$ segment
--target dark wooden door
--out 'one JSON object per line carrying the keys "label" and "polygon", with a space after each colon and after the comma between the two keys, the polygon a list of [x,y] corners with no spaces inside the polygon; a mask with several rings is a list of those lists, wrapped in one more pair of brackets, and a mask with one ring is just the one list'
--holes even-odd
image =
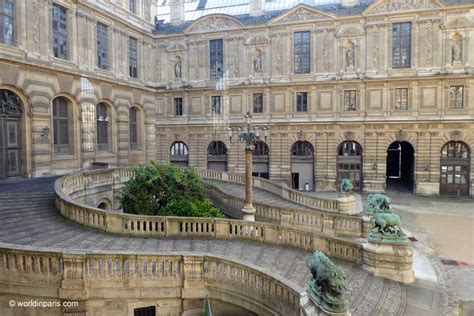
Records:
{"label": "dark wooden door", "polygon": [[20,175],[21,152],[20,137],[20,120],[18,119],[0,118],[0,178],[12,177]]}

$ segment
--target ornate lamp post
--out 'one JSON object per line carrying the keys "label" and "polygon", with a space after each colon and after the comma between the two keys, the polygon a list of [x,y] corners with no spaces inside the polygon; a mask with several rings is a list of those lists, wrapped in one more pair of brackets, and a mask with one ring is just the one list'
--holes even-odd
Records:
{"label": "ornate lamp post", "polygon": [[[252,202],[252,157],[256,142],[260,141],[260,128],[257,126],[251,127],[251,115],[248,111],[245,116],[246,122],[246,129],[238,128],[240,143],[244,143],[246,162],[246,197],[244,207],[242,210],[244,214],[243,219],[249,221],[255,221],[255,209]],[[232,141],[233,131],[231,127],[227,127],[227,131],[230,142]],[[267,127],[262,128],[264,139],[267,140],[269,132]]]}

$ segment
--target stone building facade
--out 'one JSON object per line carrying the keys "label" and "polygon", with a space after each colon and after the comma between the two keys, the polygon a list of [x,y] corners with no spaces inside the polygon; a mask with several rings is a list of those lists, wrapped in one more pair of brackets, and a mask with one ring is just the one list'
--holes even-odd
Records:
{"label": "stone building facade", "polygon": [[4,23],[0,40],[0,131],[0,178],[15,176],[34,177],[71,172],[91,167],[94,162],[115,165],[144,163],[151,160],[227,170],[238,173],[244,173],[244,151],[237,139],[229,140],[226,129],[243,126],[245,112],[251,112],[253,124],[270,129],[268,139],[257,147],[254,159],[255,175],[279,179],[298,189],[335,190],[341,178],[352,178],[358,190],[381,192],[389,186],[402,187],[417,194],[471,196],[474,188],[473,156],[474,142],[474,44],[470,39],[474,31],[474,2],[469,0],[429,0],[321,1],[320,5],[296,4],[288,8],[263,0],[236,6],[238,14],[229,15],[225,9],[208,8],[206,1],[172,0],[166,3],[144,0],[4,0],[5,5],[0,14]]}

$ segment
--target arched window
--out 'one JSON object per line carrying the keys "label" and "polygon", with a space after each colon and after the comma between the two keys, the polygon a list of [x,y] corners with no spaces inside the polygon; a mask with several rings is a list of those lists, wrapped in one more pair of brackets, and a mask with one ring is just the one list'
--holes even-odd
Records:
{"label": "arched window", "polygon": [[209,144],[208,149],[208,169],[222,171],[227,171],[227,147],[223,142],[219,141],[214,141]]}
{"label": "arched window", "polygon": [[348,141],[343,143],[339,146],[338,155],[341,156],[361,156],[362,152],[362,148],[359,144],[355,142]]}
{"label": "arched window", "polygon": [[253,150],[253,156],[268,156],[269,154],[269,148],[268,146],[265,142],[259,141],[255,144],[254,152]]}
{"label": "arched window", "polygon": [[440,189],[440,195],[457,196],[469,196],[470,192],[470,149],[464,142],[458,141],[451,141],[444,145],[441,151],[441,166]]}
{"label": "arched window", "polygon": [[106,151],[111,151],[111,121],[110,108],[107,104],[103,103],[99,103],[96,107],[97,132],[97,151],[108,152]]}
{"label": "arched window", "polygon": [[291,152],[293,156],[304,157],[313,157],[314,155],[314,151],[313,147],[309,142],[305,141],[297,141],[292,147]]}
{"label": "arched window", "polygon": [[133,150],[139,150],[139,137],[139,113],[137,109],[138,108],[132,107],[129,112],[129,118],[130,140],[130,149]]}
{"label": "arched window", "polygon": [[208,147],[208,155],[213,156],[220,156],[227,155],[227,148],[225,144],[223,142],[219,141],[214,141],[210,143]]}
{"label": "arched window", "polygon": [[310,191],[314,190],[314,148],[309,142],[305,141],[298,141],[291,147],[291,182],[292,188],[300,190]]}
{"label": "arched window", "polygon": [[59,154],[73,154],[73,129],[71,125],[72,121],[72,109],[71,102],[67,98],[63,97],[58,97],[53,100],[52,115],[53,113],[53,126],[52,130],[53,134],[53,141],[54,153]]}
{"label": "arched window", "polygon": [[338,189],[343,179],[347,179],[352,180],[353,184],[354,190],[358,191],[362,189],[362,148],[357,142],[349,141],[341,143],[338,149],[337,166],[337,187]]}
{"label": "arched window", "polygon": [[188,157],[189,153],[187,145],[183,142],[174,142],[170,149],[170,159],[171,163],[175,164],[181,167],[187,167],[188,165]]}

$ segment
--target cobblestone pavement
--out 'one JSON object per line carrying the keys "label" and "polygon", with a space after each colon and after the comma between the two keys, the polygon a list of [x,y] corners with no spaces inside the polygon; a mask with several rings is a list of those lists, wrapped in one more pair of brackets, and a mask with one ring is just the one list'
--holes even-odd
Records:
{"label": "cobblestone pavement", "polygon": [[[254,264],[264,270],[272,272],[303,291],[309,280],[310,274],[303,261],[310,253],[300,250],[245,241],[205,239],[180,239],[148,238],[114,235],[91,229],[72,223],[61,217],[54,207],[53,178],[23,179],[8,180],[0,182],[0,242],[18,245],[27,245],[36,247],[88,251],[125,251],[137,253],[149,252],[158,253],[162,252],[171,253],[191,252],[221,255],[235,261]],[[439,289],[439,284],[420,281],[408,286],[375,277],[359,267],[336,259],[336,262],[347,274],[349,309],[352,315],[448,315],[448,301]],[[276,201],[270,196],[257,194],[256,200]],[[237,195],[238,188],[226,192]]]}

